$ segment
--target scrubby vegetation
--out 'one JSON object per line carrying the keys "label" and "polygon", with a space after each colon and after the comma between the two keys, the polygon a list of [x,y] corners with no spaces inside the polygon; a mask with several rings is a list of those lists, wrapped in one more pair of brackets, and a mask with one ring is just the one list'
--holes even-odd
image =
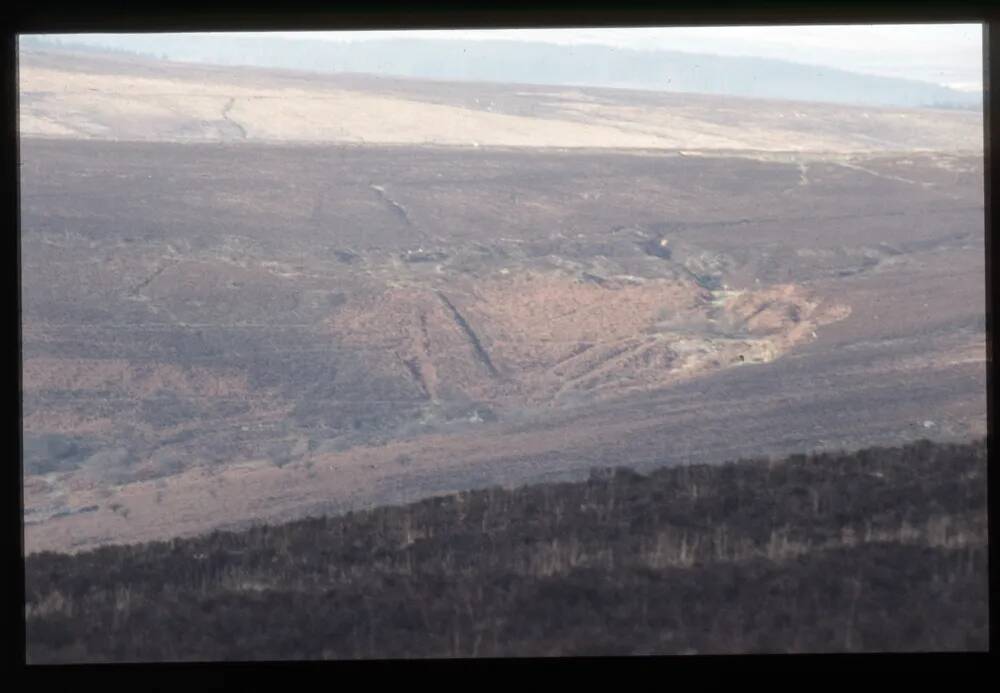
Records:
{"label": "scrubby vegetation", "polygon": [[77,555],[38,553],[26,558],[28,662],[210,660],[756,652],[985,650],[987,643],[986,441],[963,445],[922,442],[907,447],[664,469],[642,476],[626,469],[596,470],[588,481],[469,492],[402,506],[144,545],[108,547]]}

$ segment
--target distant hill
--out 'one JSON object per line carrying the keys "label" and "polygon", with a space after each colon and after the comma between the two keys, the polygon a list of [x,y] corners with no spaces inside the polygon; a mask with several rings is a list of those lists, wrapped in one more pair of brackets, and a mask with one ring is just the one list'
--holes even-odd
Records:
{"label": "distant hill", "polygon": [[523,147],[850,152],[929,150],[945,152],[982,151],[982,113],[976,111],[880,107],[603,87],[557,87],[534,84],[433,80],[358,73],[314,72],[281,68],[174,62],[128,52],[28,47],[21,51],[19,62],[19,131],[26,136],[184,142],[317,142]]}
{"label": "distant hill", "polygon": [[341,42],[222,35],[205,41],[174,33],[150,36],[104,36],[87,41],[63,42],[53,37],[22,37],[22,48],[61,45],[78,49],[123,51],[180,61],[287,68],[326,72],[368,73],[427,79],[626,88],[879,106],[979,109],[982,103],[982,94],[965,92],[926,82],[868,75],[831,68],[770,59],[723,56],[664,50],[634,50],[595,45],[563,46],[539,42],[396,39]]}

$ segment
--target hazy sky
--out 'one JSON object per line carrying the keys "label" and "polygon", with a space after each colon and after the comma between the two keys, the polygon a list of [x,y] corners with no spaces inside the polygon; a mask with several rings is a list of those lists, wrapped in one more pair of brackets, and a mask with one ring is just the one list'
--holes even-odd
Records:
{"label": "hazy sky", "polygon": [[[418,31],[284,32],[244,34],[259,36],[277,36],[307,40],[364,40],[399,37],[417,37],[483,40],[497,39],[539,41],[561,44],[590,43],[637,49],[660,49],[734,56],[749,56],[778,59],[886,76],[921,80],[963,89],[978,90],[982,88],[982,34],[980,24],[912,24],[908,25],[852,25],[757,27],[513,29]],[[100,44],[108,35],[75,35],[62,38]]]}

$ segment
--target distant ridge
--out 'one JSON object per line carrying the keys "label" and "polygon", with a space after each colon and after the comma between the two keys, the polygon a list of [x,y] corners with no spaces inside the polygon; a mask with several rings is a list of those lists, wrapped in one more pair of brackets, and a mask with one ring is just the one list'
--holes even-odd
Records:
{"label": "distant ridge", "polygon": [[23,48],[19,60],[19,131],[25,136],[184,142],[332,142],[362,144],[410,144],[473,147],[477,146],[768,151],[859,152],[911,150],[982,151],[982,111],[879,107],[790,100],[633,89],[477,82],[339,72],[319,72],[288,68],[170,61],[125,50],[82,50],[61,46]]}
{"label": "distant ridge", "polygon": [[325,72],[368,73],[427,79],[626,88],[878,106],[978,109],[982,105],[982,92],[966,92],[927,82],[862,74],[833,68],[770,59],[711,55],[664,50],[634,50],[595,45],[563,46],[539,42],[412,39],[369,40],[358,42],[296,41],[292,39],[219,35],[209,42],[174,33],[154,36],[102,36],[86,40],[31,36],[21,38],[21,48],[61,46],[77,50],[123,52],[187,62],[284,68]]}

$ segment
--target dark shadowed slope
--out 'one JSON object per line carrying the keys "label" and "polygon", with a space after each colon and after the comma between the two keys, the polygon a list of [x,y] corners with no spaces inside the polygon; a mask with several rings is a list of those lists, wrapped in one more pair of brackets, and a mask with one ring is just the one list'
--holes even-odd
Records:
{"label": "dark shadowed slope", "polygon": [[29,660],[33,662],[416,657],[606,654],[982,650],[987,642],[986,444],[944,445],[924,441],[908,447],[722,465],[663,469],[645,477],[625,469],[594,472],[587,482],[483,490],[402,506],[162,543],[105,548],[73,556],[46,553],[29,556],[26,567]]}

